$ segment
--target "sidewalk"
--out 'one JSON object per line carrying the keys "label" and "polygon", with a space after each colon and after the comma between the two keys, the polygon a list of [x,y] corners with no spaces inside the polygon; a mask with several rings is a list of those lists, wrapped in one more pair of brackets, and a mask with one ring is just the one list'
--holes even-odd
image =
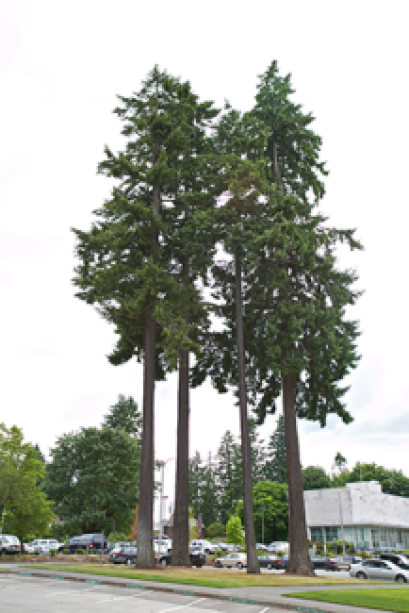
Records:
{"label": "sidewalk", "polygon": [[[8,569],[8,573],[41,578],[53,578],[57,580],[73,581],[119,587],[179,594],[259,606],[263,608],[270,607],[314,613],[322,612],[335,613],[355,613],[360,610],[369,613],[376,613],[374,609],[351,607],[328,603],[288,598],[284,598],[281,594],[304,591],[309,589],[322,590],[334,589],[334,586],[283,586],[228,588],[212,588],[200,586],[186,586],[178,584],[144,581],[124,578],[100,576],[96,575],[70,572],[59,572],[57,567],[54,571],[37,569],[21,568],[13,566]],[[342,589],[366,588],[377,587],[373,585],[369,586],[346,586]],[[379,587],[389,587],[383,584]],[[396,587],[393,583],[391,587]]]}

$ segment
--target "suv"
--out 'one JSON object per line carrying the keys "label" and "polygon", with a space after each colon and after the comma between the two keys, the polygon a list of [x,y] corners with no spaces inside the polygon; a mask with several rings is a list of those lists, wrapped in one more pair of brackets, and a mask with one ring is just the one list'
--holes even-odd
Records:
{"label": "suv", "polygon": [[17,554],[21,552],[21,545],[19,540],[16,536],[12,535],[8,535],[0,534],[0,551],[2,555],[9,553],[13,553]]}
{"label": "suv", "polygon": [[211,554],[215,553],[215,549],[214,545],[210,542],[206,540],[202,539],[198,539],[196,540],[192,540],[189,544],[190,548],[202,550],[205,554]]}
{"label": "suv", "polygon": [[102,541],[102,533],[96,533],[92,534],[83,534],[83,535],[74,537],[69,539],[66,545],[60,545],[58,549],[58,553],[62,553],[64,549],[69,549],[69,553],[74,553],[79,549],[83,549],[84,551],[88,548],[90,552],[94,552],[97,550],[106,549],[108,545],[107,540]]}

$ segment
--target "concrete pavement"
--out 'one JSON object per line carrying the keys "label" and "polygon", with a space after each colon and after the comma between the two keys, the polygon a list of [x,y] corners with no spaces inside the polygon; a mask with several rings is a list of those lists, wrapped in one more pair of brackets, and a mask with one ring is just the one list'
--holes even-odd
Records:
{"label": "concrete pavement", "polygon": [[[90,586],[108,586],[113,589],[121,588],[137,590],[141,593],[148,589],[150,593],[159,592],[163,594],[187,596],[196,598],[255,606],[279,610],[293,610],[309,612],[316,612],[347,613],[359,610],[355,607],[288,598],[281,595],[293,593],[311,590],[332,590],[335,586],[269,586],[234,588],[218,588],[146,581],[115,577],[100,576],[88,574],[58,571],[58,564],[54,571],[16,567],[14,565],[8,569],[8,575],[35,578],[39,581],[45,580],[73,582]],[[369,589],[373,587],[394,588],[396,584],[368,585],[338,586],[335,589],[356,589],[364,588]],[[369,613],[375,611],[371,609],[361,609]],[[5,573],[1,573],[0,577],[4,577]],[[409,589],[403,585],[401,589]]]}

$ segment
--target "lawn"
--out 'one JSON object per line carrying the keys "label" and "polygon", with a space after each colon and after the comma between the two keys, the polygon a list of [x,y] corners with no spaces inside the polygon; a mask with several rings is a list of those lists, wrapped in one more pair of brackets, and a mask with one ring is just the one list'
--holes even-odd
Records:
{"label": "lawn", "polygon": [[51,570],[59,573],[64,572],[73,572],[150,581],[221,588],[227,588],[253,586],[271,586],[304,585],[308,586],[321,585],[341,585],[360,584],[359,580],[353,579],[314,577],[298,577],[282,574],[271,574],[251,575],[238,571],[227,571],[212,569],[189,569],[162,567],[158,567],[154,569],[146,569],[119,568],[113,565],[105,565],[101,567],[94,564],[61,564],[55,565],[49,564],[33,565],[23,567],[32,569]]}
{"label": "lawn", "polygon": [[312,591],[287,594],[283,594],[283,596],[325,602],[390,611],[409,612],[409,587],[401,587],[399,588],[379,588],[344,590]]}

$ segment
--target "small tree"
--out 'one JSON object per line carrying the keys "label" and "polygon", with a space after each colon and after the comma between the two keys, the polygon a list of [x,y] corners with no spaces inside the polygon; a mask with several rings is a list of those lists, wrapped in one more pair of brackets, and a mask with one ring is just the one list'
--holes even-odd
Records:
{"label": "small tree", "polygon": [[241,520],[238,516],[232,515],[229,519],[226,528],[226,541],[230,543],[243,544],[243,532]]}
{"label": "small tree", "polygon": [[189,507],[189,541],[194,540],[198,538],[198,530],[197,521],[195,517],[194,518],[194,513],[193,508]]}
{"label": "small tree", "polygon": [[206,528],[206,537],[210,538],[223,537],[226,535],[226,527],[220,522],[214,522]]}

